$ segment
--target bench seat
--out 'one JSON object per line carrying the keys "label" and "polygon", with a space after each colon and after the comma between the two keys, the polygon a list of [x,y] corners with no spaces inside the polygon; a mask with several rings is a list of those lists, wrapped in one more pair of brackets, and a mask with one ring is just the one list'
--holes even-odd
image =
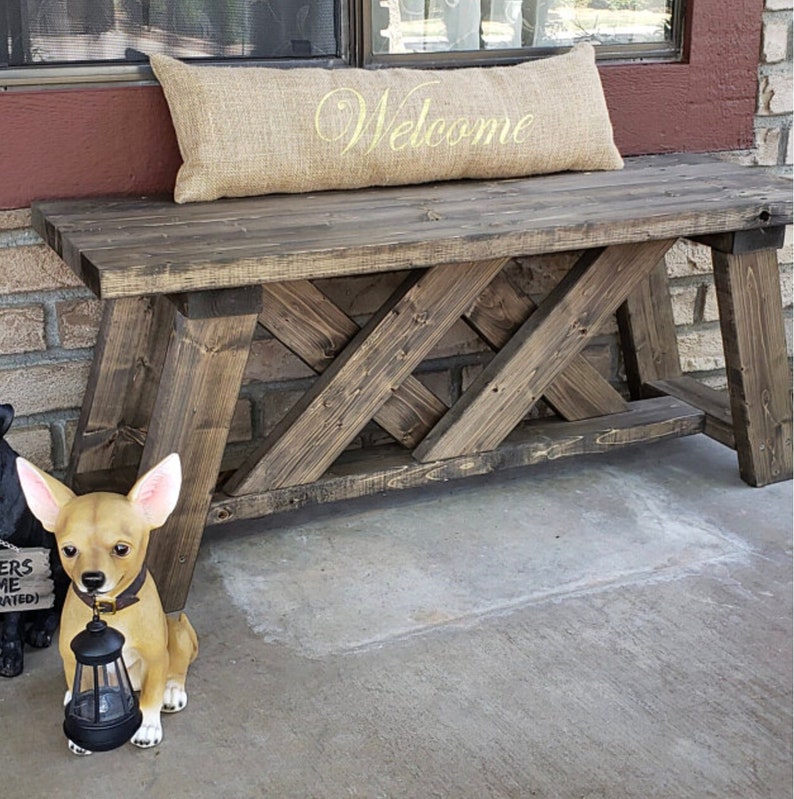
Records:
{"label": "bench seat", "polygon": [[[45,201],[33,205],[34,228],[106,305],[67,477],[77,487],[123,487],[171,451],[179,451],[189,474],[178,508],[151,547],[152,567],[167,609],[183,607],[204,527],[296,508],[702,431],[737,450],[741,476],[755,486],[791,477],[791,401],[776,252],[792,219],[791,184],[763,170],[738,166],[708,155],[667,155],[627,159],[625,170],[224,200],[180,206],[160,197]],[[728,394],[716,393],[681,374],[663,257],[679,236],[711,246],[729,385]],[[223,463],[224,447],[256,324],[263,325],[320,376],[266,439],[240,464]],[[494,349],[494,357],[451,408],[411,375],[424,357],[460,317]],[[403,284],[361,328],[311,283],[318,278],[407,270]],[[559,285],[538,306],[511,286],[501,271],[512,257],[578,250],[580,257]],[[630,393],[627,401],[580,354],[611,314],[617,316]],[[396,443],[362,452],[345,452],[350,441],[373,418]],[[558,418],[527,421],[528,411],[543,396]]]}

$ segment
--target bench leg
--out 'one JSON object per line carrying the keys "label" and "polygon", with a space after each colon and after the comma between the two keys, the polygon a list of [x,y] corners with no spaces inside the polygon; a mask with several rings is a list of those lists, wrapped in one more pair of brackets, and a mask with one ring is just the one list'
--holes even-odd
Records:
{"label": "bench leg", "polygon": [[741,476],[749,485],[760,486],[792,478],[792,414],[791,391],[776,251],[772,248],[745,252],[738,232],[729,252],[713,249],[714,274],[717,294],[735,439]]}
{"label": "bench leg", "polygon": [[648,279],[640,284],[628,297],[616,314],[620,335],[627,381],[632,399],[643,399],[657,394],[648,387],[651,382],[662,379],[675,378],[681,375],[679,354],[665,261],[661,259],[651,272]]}
{"label": "bench leg", "polygon": [[[165,353],[162,342],[167,341],[167,330],[170,323],[169,303],[163,298],[152,299],[147,297],[108,301],[105,305],[90,375],[67,471],[67,482],[73,484],[80,475],[138,465]],[[123,486],[103,486],[120,490]]]}
{"label": "bench leg", "polygon": [[151,536],[148,561],[167,612],[182,608],[186,600],[212,495],[216,485],[222,457],[262,301],[246,312],[212,318],[190,318],[175,310],[173,327],[140,468],[142,472],[150,468],[171,452],[178,452],[182,460],[184,479],[179,503],[166,524]]}

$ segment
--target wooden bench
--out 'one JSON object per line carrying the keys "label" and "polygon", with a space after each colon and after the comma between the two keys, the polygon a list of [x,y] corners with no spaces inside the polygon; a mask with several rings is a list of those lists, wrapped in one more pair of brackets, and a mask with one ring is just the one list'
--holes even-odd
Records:
{"label": "wooden bench", "polygon": [[[38,202],[33,207],[34,227],[106,305],[67,477],[77,485],[127,488],[132,477],[174,450],[182,455],[186,477],[180,504],[163,531],[153,538],[150,563],[169,611],[184,606],[204,527],[315,504],[383,492],[644,442],[704,432],[737,450],[741,476],[752,486],[791,477],[791,397],[776,251],[792,218],[791,184],[758,169],[739,167],[710,156],[658,156],[629,159],[623,171],[237,199],[181,206],[162,198]],[[681,376],[663,255],[679,236],[711,245],[730,398]],[[273,432],[236,469],[221,475],[222,456],[256,324],[261,324],[320,375]],[[463,317],[496,351],[478,378],[450,409],[411,374],[454,322]],[[312,279],[408,269],[405,281],[361,329],[312,284]],[[571,271],[539,306],[513,289],[500,272],[511,257],[581,250]],[[579,353],[612,313],[617,315],[631,398],[627,402]],[[372,418],[393,436],[395,445],[346,452],[347,445]],[[526,422],[527,412],[543,396],[559,417]]]}

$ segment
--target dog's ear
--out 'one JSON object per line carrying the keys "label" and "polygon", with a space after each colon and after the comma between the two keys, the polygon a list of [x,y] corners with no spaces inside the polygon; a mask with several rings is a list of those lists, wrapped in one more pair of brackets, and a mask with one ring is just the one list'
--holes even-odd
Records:
{"label": "dog's ear", "polygon": [[141,477],[137,481],[127,496],[128,500],[140,510],[154,529],[163,525],[177,504],[182,480],[181,463],[178,453],[172,453]]}
{"label": "dog's ear", "polygon": [[45,473],[23,458],[18,456],[16,463],[19,480],[29,508],[33,514],[47,531],[54,532],[57,519],[63,507],[75,497],[74,493],[66,486],[55,478]]}

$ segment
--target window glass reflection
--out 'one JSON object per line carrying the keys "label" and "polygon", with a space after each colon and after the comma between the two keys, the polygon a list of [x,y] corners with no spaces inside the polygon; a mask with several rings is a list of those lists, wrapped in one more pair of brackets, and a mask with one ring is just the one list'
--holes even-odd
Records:
{"label": "window glass reflection", "polygon": [[662,43],[672,41],[672,0],[372,0],[374,53],[444,52],[567,46],[583,40],[606,45]]}

